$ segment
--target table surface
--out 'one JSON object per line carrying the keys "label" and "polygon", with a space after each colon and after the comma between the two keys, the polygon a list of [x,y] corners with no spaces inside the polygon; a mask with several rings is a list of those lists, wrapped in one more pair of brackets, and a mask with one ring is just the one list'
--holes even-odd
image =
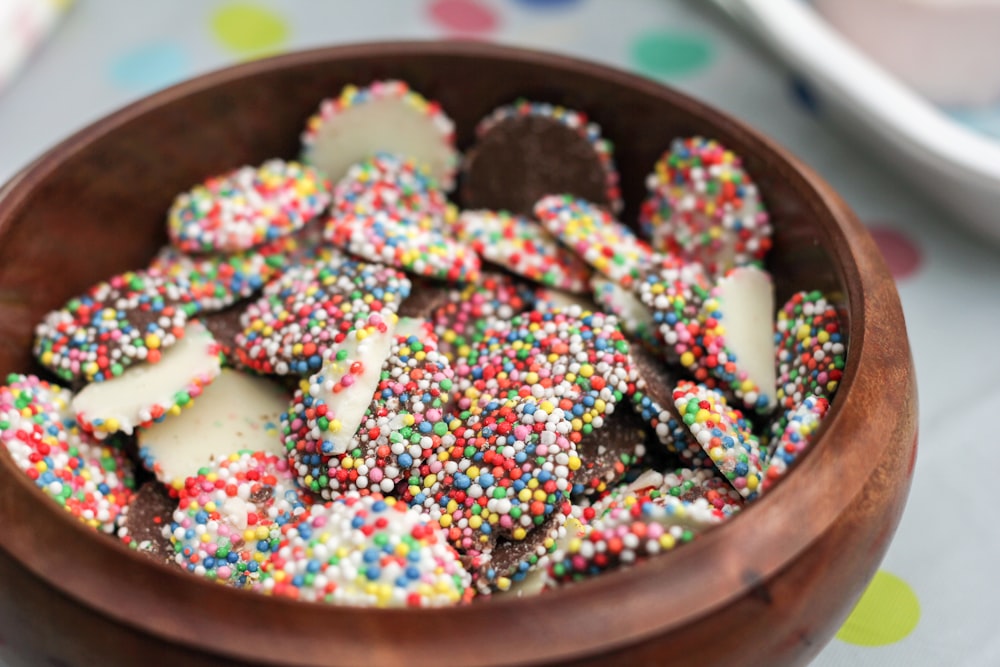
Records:
{"label": "table surface", "polygon": [[1000,414],[1000,355],[985,354],[977,337],[1000,327],[1000,301],[993,291],[1000,282],[1000,249],[970,236],[951,218],[907,186],[861,144],[824,117],[823,105],[801,80],[700,3],[671,0],[375,0],[347,3],[250,2],[177,0],[170,3],[127,3],[108,0],[79,0],[0,96],[0,183],[69,133],[149,92],[191,76],[260,55],[331,44],[381,39],[467,36],[565,53],[637,71],[687,92],[730,113],[778,140],[826,178],[845,198],[871,230],[898,282],[917,370],[920,399],[920,448],[910,498],[899,529],[877,576],[848,622],[815,661],[814,665],[1000,665],[1000,636],[995,631],[1000,609],[994,566],[1000,543],[990,508],[988,472],[996,452],[988,416]]}

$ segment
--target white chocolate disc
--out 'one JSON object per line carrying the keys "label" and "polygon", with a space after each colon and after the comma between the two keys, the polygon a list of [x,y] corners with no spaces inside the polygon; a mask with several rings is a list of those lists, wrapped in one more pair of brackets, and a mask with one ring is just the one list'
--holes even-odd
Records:
{"label": "white chocolate disc", "polygon": [[199,470],[240,451],[265,452],[280,456],[284,454],[279,427],[280,415],[287,409],[289,396],[282,388],[270,380],[227,368],[205,391],[193,407],[178,416],[153,425],[139,432],[140,454],[147,468],[154,472],[159,480],[169,486],[197,474]]}
{"label": "white chocolate disc", "polygon": [[310,119],[304,138],[303,156],[306,162],[317,167],[333,182],[339,181],[351,166],[379,152],[391,153],[414,159],[417,163],[426,166],[431,174],[446,191],[451,189],[459,156],[453,146],[454,123],[438,110],[435,114],[424,99],[399,82],[378,82],[359,91],[344,105],[345,96],[324,102],[317,115]]}

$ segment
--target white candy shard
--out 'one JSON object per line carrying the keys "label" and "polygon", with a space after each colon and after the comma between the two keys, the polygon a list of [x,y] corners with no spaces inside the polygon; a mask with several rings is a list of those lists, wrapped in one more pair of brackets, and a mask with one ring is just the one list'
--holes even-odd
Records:
{"label": "white candy shard", "polygon": [[[360,338],[354,330],[339,347],[343,355],[335,353],[325,363],[321,370],[309,379],[309,392],[314,401],[314,405],[326,404],[328,411],[328,420],[339,422],[339,429],[328,428],[325,432],[318,426],[313,428],[315,439],[329,442],[332,447],[330,454],[342,454],[348,450],[371,402],[381,377],[381,370],[385,361],[389,357],[394,339],[397,320],[391,317],[384,332],[374,328],[366,330],[367,334]],[[344,380],[349,377],[349,383]]]}
{"label": "white candy shard", "polygon": [[174,345],[164,350],[160,362],[153,364],[144,363],[131,366],[118,377],[85,386],[73,399],[72,408],[81,427],[101,439],[114,432],[132,433],[138,428],[145,428],[172,415],[179,414],[181,409],[190,405],[203,389],[217,378],[221,370],[220,349],[210,331],[197,321],[192,321],[186,326],[184,336]]}
{"label": "white candy shard", "polygon": [[[737,375],[745,377],[756,389],[742,395],[744,404],[764,410],[772,410],[776,403],[776,370],[774,359],[776,354],[773,329],[775,299],[773,282],[769,273],[752,266],[735,268],[718,281],[709,301],[715,300],[725,331],[725,348],[735,357]],[[762,396],[766,401],[766,408],[763,407]]]}
{"label": "white candy shard", "polygon": [[153,425],[139,432],[140,454],[146,466],[155,473],[159,480],[168,486],[196,474],[199,470],[240,451],[266,452],[281,456],[284,452],[280,436],[280,415],[286,409],[290,398],[286,391],[270,380],[230,369],[223,369],[221,374],[205,391],[192,408],[175,417]]}

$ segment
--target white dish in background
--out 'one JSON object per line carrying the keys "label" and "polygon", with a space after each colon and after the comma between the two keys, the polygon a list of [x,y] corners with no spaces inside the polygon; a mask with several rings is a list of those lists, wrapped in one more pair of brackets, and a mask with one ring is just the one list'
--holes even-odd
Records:
{"label": "white dish in background", "polygon": [[801,0],[710,0],[757,37],[807,80],[816,93],[824,111],[869,142],[873,153],[923,192],[944,206],[975,231],[1000,244],[1000,142],[961,124],[893,77],[850,43]]}

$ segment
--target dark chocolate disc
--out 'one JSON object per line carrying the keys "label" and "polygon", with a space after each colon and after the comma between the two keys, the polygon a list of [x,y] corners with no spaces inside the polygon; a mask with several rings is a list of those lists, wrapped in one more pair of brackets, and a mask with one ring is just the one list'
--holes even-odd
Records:
{"label": "dark chocolate disc", "polygon": [[170,525],[172,515],[177,506],[177,500],[170,497],[167,488],[158,482],[153,481],[143,484],[121,515],[121,524],[118,535],[129,547],[164,563],[173,563],[174,550],[169,538],[164,536],[163,528]]}
{"label": "dark chocolate disc", "polygon": [[507,118],[498,122],[482,135],[466,156],[462,173],[461,200],[465,208],[503,210],[532,217],[534,204],[548,194],[571,194],[611,209],[616,205],[609,197],[608,174],[599,154],[587,136],[556,119],[542,115],[524,115]]}

